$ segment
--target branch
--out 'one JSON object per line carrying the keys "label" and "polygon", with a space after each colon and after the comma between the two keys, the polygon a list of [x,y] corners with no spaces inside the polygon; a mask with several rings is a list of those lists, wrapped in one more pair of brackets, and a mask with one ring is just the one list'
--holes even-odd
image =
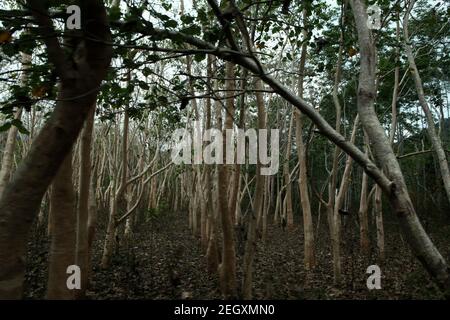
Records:
{"label": "branch", "polygon": [[239,51],[238,47],[234,39],[230,26],[230,21],[226,20],[218,5],[215,0],[207,0],[208,3],[212,9],[218,20],[222,26],[224,32],[226,37],[229,42],[230,46],[233,50]]}
{"label": "branch", "polygon": [[364,169],[365,172],[381,186],[383,190],[390,194],[392,183],[376,165],[360,150],[356,146],[345,139],[342,135],[335,131],[332,127],[315,108],[302,99],[297,96],[277,80],[269,75],[261,71],[256,62],[252,59],[238,52],[221,47],[217,47],[207,42],[180,32],[166,30],[154,28],[152,29],[142,30],[149,35],[161,40],[165,39],[178,40],[188,43],[198,48],[209,49],[216,56],[224,60],[236,63],[257,75],[278,94],[297,108],[308,117],[315,124],[322,134],[348,154]]}
{"label": "branch", "polygon": [[129,179],[126,183],[125,186],[126,187],[130,184],[132,183],[143,176],[152,166],[157,158],[157,157],[159,153],[159,149],[158,147],[153,158],[151,161],[143,171],[134,177]]}
{"label": "branch", "polygon": [[138,206],[142,198],[144,187],[151,179],[152,178],[170,167],[173,163],[169,161],[169,164],[153,173],[142,183],[142,188],[139,196],[136,202],[130,210],[128,210],[126,214],[123,215],[123,216],[116,220],[116,227],[122,223]]}
{"label": "branch", "polygon": [[36,0],[28,0],[27,4],[31,10],[34,17],[39,27],[40,32],[44,39],[43,40],[46,46],[50,62],[54,64],[56,72],[63,81],[74,77],[75,72],[67,60],[64,52],[60,45],[55,32],[52,21],[47,10],[44,6],[44,1]]}
{"label": "branch", "polygon": [[[429,153],[433,152],[433,150],[424,150],[420,151],[414,152],[399,156],[397,156],[397,159],[401,159],[413,156]],[[446,152],[450,154],[450,150],[443,150]]]}

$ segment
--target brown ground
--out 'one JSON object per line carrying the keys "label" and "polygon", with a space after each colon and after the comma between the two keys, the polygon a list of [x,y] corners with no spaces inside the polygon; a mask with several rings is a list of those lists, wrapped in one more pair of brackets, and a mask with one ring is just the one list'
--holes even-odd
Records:
{"label": "brown ground", "polygon": [[[281,227],[269,225],[266,244],[259,244],[255,262],[254,287],[254,298],[259,299],[437,299],[443,298],[421,266],[411,255],[406,243],[400,238],[397,225],[386,223],[386,262],[381,266],[382,274],[381,290],[368,290],[366,286],[366,267],[377,262],[375,253],[366,261],[359,255],[357,230],[355,223],[348,223],[343,232],[345,239],[343,243],[344,257],[343,266],[344,280],[342,285],[337,288],[333,285],[333,274],[327,232],[325,223],[321,223],[321,236],[317,238],[316,248],[318,265],[314,271],[307,276],[303,266],[303,238],[301,228],[296,228],[290,232],[283,231]],[[184,213],[162,215],[142,225],[135,235],[134,245],[127,249],[122,245],[116,254],[111,269],[104,271],[98,268],[103,241],[102,236],[94,244],[94,268],[91,287],[88,293],[88,299],[180,299],[184,293],[195,299],[220,299],[216,276],[207,274],[205,260],[197,238],[193,236],[187,228],[187,218]],[[30,246],[26,279],[26,297],[30,299],[44,298],[47,268],[47,253],[48,241],[44,230],[34,230],[29,242]],[[448,237],[450,226],[439,227],[439,233],[432,233],[434,240],[446,258],[450,258],[450,249]],[[242,280],[242,272],[238,266],[238,277]],[[238,265],[242,264],[242,256],[238,256]],[[238,253],[242,251],[238,245]]]}

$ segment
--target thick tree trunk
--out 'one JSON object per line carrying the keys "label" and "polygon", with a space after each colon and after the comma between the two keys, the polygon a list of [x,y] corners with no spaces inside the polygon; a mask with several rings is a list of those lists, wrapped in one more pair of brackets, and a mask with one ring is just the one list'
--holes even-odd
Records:
{"label": "thick tree trunk", "polygon": [[[20,298],[22,294],[22,288],[24,276],[26,244],[29,229],[33,220],[37,214],[43,196],[63,161],[69,153],[77,137],[90,110],[95,102],[100,83],[104,78],[111,59],[111,47],[103,43],[110,41],[110,32],[107,22],[105,9],[102,1],[98,0],[83,2],[84,17],[82,26],[87,34],[102,41],[84,40],[85,55],[80,58],[76,69],[64,60],[65,55],[58,43],[53,31],[50,20],[39,2],[30,0],[28,4],[36,10],[32,10],[41,28],[43,38],[47,46],[50,61],[54,63],[57,71],[62,79],[56,106],[49,119],[35,139],[26,157],[22,161],[10,182],[1,196],[0,203],[0,298]],[[88,21],[88,25],[83,24]]]}
{"label": "thick tree trunk", "polygon": [[445,260],[431,241],[420,223],[408,193],[401,169],[387,137],[377,117],[374,107],[374,100],[376,96],[375,85],[375,48],[371,32],[367,26],[367,18],[366,7],[363,0],[351,0],[352,7],[357,27],[361,61],[357,102],[358,106],[358,112],[365,130],[371,142],[374,155],[378,163],[384,170],[393,183],[389,189],[384,188],[393,209],[399,219],[400,225],[406,238],[414,253],[438,284],[446,293],[450,295],[450,283],[449,268]]}

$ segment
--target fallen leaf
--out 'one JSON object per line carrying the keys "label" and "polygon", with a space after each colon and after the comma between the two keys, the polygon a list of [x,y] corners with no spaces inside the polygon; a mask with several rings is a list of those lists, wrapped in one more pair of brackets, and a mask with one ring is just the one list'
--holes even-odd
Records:
{"label": "fallen leaf", "polygon": [[6,43],[10,43],[12,40],[12,34],[10,32],[6,31],[0,31],[0,44]]}

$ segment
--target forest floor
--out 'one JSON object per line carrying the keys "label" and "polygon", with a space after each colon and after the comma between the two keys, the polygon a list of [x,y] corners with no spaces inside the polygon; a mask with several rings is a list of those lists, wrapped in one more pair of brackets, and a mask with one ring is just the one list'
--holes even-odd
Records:
{"label": "forest floor", "polygon": [[[343,231],[344,235],[354,235],[343,240],[343,281],[340,287],[333,286],[333,270],[326,225],[322,225],[320,236],[316,240],[317,267],[311,272],[307,273],[303,266],[303,235],[300,226],[288,232],[278,226],[269,224],[266,244],[259,242],[254,265],[254,299],[442,299],[441,295],[423,268],[411,254],[405,241],[401,239],[396,224],[386,225],[386,259],[384,264],[377,263],[376,256],[364,258],[359,254],[359,242],[356,224],[350,229],[349,225]],[[93,270],[91,286],[87,293],[89,299],[181,299],[184,295],[194,299],[220,299],[217,276],[207,273],[204,255],[198,238],[192,235],[187,227],[187,215],[179,213],[162,215],[140,226],[131,247],[120,246],[114,257],[111,268],[102,271],[99,267],[104,235],[100,234],[94,244]],[[43,230],[35,230],[30,237],[26,277],[25,296],[29,299],[43,298],[45,294],[49,242]],[[374,263],[380,265],[382,273],[381,290],[368,290],[366,284],[367,277],[366,268]],[[448,245],[448,237],[450,226],[440,228],[439,234],[433,234],[433,239],[445,257],[450,259],[450,249]],[[238,244],[238,279],[242,280],[242,260],[243,246]]]}

